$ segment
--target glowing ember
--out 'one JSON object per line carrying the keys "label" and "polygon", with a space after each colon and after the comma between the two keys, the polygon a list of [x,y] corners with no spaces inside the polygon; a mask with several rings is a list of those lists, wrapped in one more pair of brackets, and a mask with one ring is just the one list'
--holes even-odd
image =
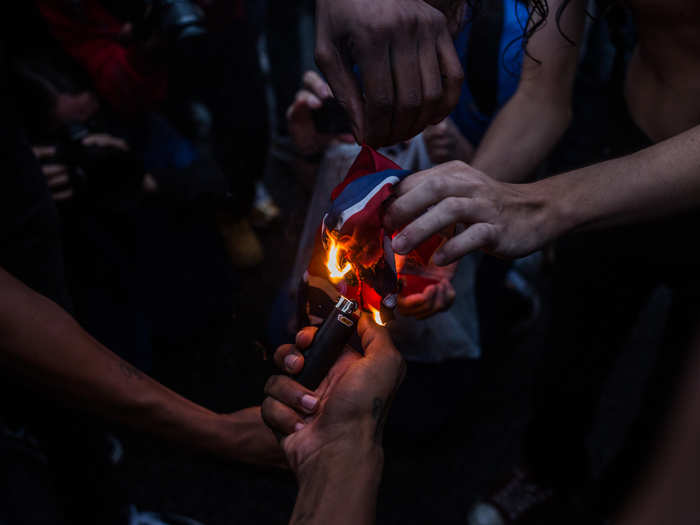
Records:
{"label": "glowing ember", "polygon": [[376,309],[371,306],[369,306],[370,309],[373,316],[373,320],[379,325],[381,326],[385,326],[387,324],[382,321],[382,320],[380,311]]}
{"label": "glowing ember", "polygon": [[331,281],[337,282],[341,279],[352,269],[352,265],[347,261],[341,270],[339,265],[338,254],[340,247],[336,242],[335,239],[331,238],[328,253],[328,260],[326,265],[328,270]]}

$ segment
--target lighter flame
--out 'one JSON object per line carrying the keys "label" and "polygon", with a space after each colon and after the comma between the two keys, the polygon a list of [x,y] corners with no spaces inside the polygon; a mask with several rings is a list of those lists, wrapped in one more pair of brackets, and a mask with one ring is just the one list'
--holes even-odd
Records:
{"label": "lighter flame", "polygon": [[327,268],[329,272],[330,279],[334,282],[336,282],[343,278],[352,268],[351,264],[347,261],[341,270],[339,266],[338,257],[339,246],[333,238],[330,238],[330,245],[328,253]]}
{"label": "lighter flame", "polygon": [[373,316],[373,321],[374,319],[375,323],[381,326],[385,326],[387,324],[382,321],[382,320],[380,311],[376,309],[371,306],[369,306]]}

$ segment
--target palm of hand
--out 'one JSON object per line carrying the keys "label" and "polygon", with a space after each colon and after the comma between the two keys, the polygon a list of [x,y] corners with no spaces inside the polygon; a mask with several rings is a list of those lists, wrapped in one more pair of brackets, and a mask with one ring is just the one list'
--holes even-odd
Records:
{"label": "palm of hand", "polygon": [[[298,472],[308,460],[320,452],[323,448],[336,446],[343,447],[350,446],[361,435],[372,432],[374,441],[380,438],[382,418],[387,401],[398,384],[396,374],[381,373],[376,369],[374,361],[365,359],[350,347],[346,347],[344,354],[340,357],[316,391],[320,404],[318,409],[314,415],[307,417],[305,427],[282,440],[282,446],[293,470]],[[373,385],[370,393],[366,385]]]}

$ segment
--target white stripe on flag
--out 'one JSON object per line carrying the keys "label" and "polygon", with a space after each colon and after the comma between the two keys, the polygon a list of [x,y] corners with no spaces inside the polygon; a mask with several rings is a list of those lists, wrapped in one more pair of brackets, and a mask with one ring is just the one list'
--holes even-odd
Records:
{"label": "white stripe on flag", "polygon": [[394,184],[400,180],[397,176],[388,176],[378,184],[360,201],[342,212],[339,218],[338,223],[335,227],[336,230],[341,230],[345,222],[353,215],[363,209],[376,193],[380,191],[387,183]]}

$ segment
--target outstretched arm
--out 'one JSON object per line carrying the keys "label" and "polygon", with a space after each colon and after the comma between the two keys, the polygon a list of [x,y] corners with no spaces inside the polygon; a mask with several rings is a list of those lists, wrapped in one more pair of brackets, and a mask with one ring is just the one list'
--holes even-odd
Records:
{"label": "outstretched arm", "polygon": [[498,256],[510,258],[523,256],[542,247],[565,233],[638,222],[689,210],[700,205],[700,125],[690,130],[633,154],[527,184],[501,183],[461,162],[448,163],[407,177],[399,186],[397,196],[388,209],[384,219],[389,229],[406,225],[393,240],[393,247],[399,253],[406,253],[434,233],[451,224],[462,223],[466,228],[442,246],[432,259],[437,264],[446,264],[474,250],[482,250]]}
{"label": "outstretched arm", "polygon": [[82,329],[71,316],[51,301],[30,289],[0,268],[0,371],[30,383],[38,390],[50,393],[60,400],[78,408],[176,442],[234,460],[258,463],[284,465],[283,455],[273,435],[263,424],[258,406],[231,414],[217,414],[182,397],[138,370],[100,344]]}
{"label": "outstretched arm", "polygon": [[509,182],[522,182],[547,157],[570,123],[573,84],[577,66],[579,47],[566,40],[568,39],[579,45],[582,37],[584,21],[584,1],[576,0],[567,5],[557,22],[556,17],[563,0],[549,1],[549,14],[543,26],[534,33],[528,43],[516,92],[496,116],[479,146],[471,162],[472,166],[496,179]]}

